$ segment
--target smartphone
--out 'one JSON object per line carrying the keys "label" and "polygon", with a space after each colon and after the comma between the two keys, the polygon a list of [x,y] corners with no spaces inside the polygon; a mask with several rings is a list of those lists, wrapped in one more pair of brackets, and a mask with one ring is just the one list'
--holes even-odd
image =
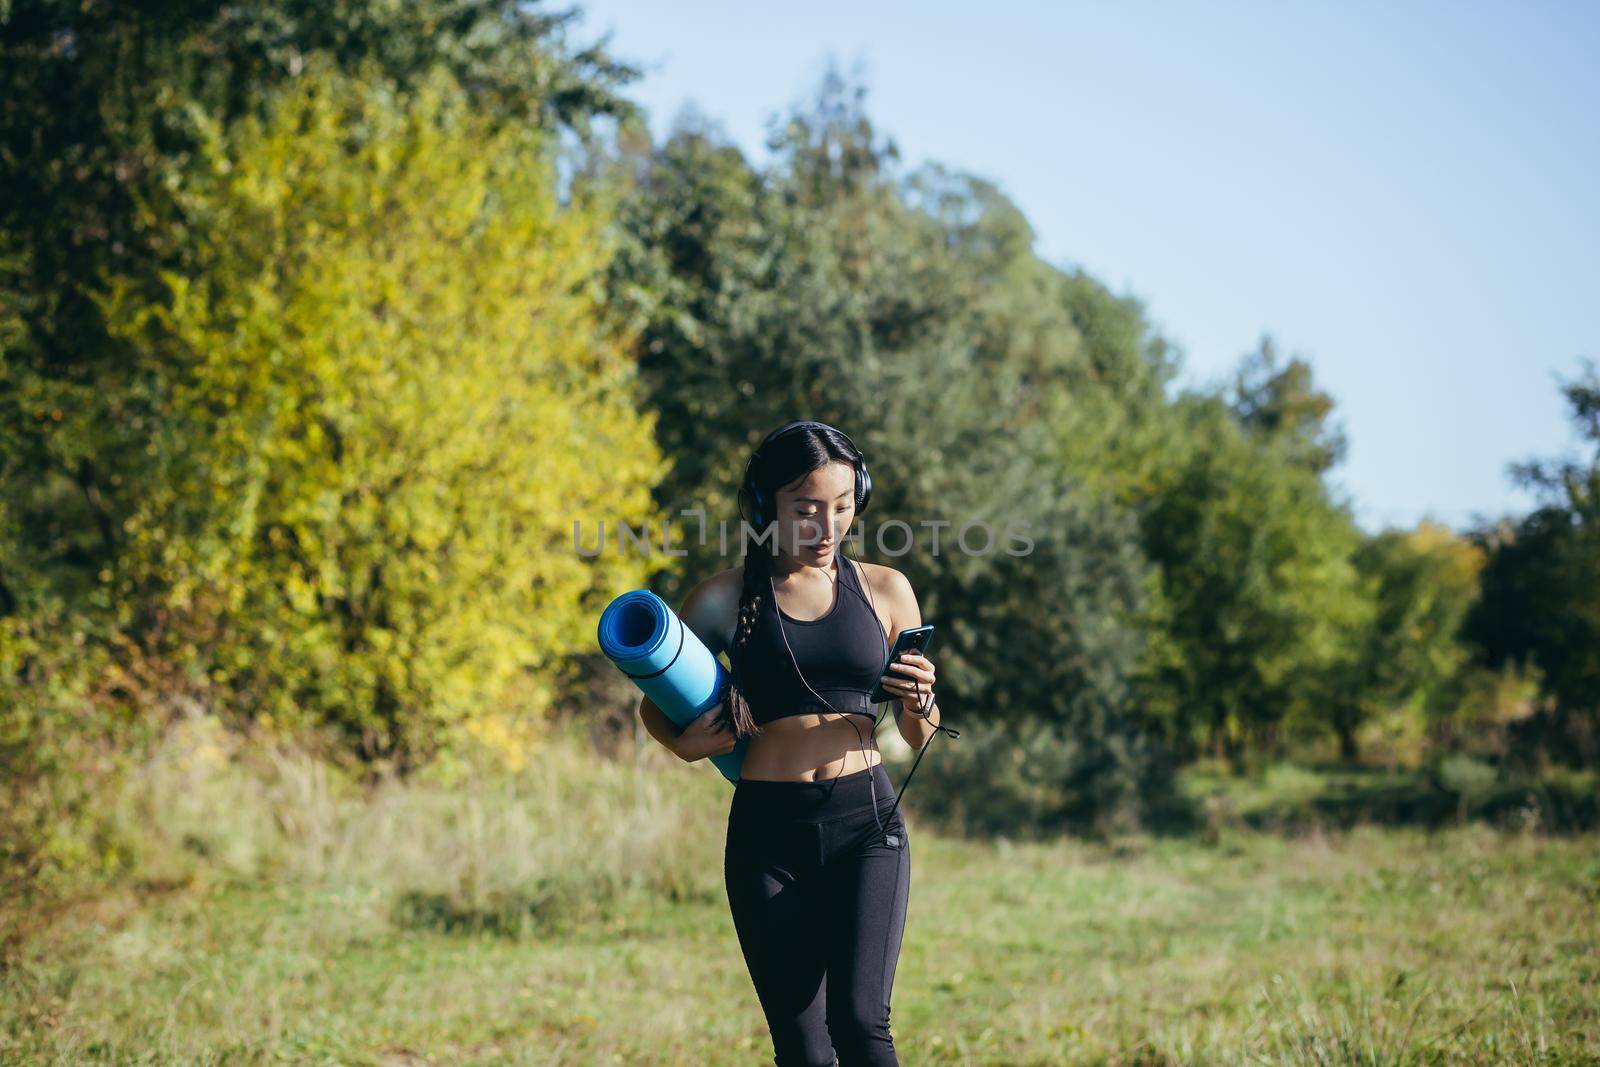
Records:
{"label": "smartphone", "polygon": [[930,644],[934,629],[932,623],[905,629],[899,632],[880,672],[880,676],[869,696],[869,700],[874,705],[894,700],[899,700],[898,696],[885,690],[883,684],[884,678],[901,679],[909,677],[898,671],[892,675],[888,674],[890,665],[897,661],[902,653],[913,649],[925,654]]}

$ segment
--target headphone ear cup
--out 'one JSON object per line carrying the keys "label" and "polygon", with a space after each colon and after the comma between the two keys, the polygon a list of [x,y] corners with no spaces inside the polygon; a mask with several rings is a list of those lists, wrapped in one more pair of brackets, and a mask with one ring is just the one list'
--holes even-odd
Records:
{"label": "headphone ear cup", "polygon": [[764,493],[756,486],[752,491],[752,525],[759,531],[765,527],[767,520],[767,507]]}
{"label": "headphone ear cup", "polygon": [[857,489],[858,501],[856,512],[858,516],[865,513],[869,505],[872,491],[872,483],[870,473],[863,462],[857,473]]}
{"label": "headphone ear cup", "polygon": [[746,518],[746,507],[748,506],[748,523],[758,531],[765,525],[767,508],[765,496],[760,487],[748,482],[737,491],[741,518]]}

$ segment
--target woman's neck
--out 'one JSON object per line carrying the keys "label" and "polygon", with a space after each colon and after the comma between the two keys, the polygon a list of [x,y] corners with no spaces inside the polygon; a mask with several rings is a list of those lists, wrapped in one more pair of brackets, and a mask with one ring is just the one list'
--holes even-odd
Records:
{"label": "woman's neck", "polygon": [[838,554],[834,553],[828,566],[818,566],[797,558],[781,554],[773,558],[773,574],[777,577],[786,577],[803,572],[808,569],[814,569],[836,577],[840,565],[838,561]]}

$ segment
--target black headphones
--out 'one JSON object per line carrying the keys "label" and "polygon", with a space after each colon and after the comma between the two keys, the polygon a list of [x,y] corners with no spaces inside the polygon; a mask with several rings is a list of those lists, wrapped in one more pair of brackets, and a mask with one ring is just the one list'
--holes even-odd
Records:
{"label": "black headphones", "polygon": [[871,497],[872,483],[864,455],[847,435],[826,423],[813,420],[793,420],[772,431],[757,447],[749,459],[739,491],[740,512],[744,515],[744,500],[749,499],[752,513],[749,520],[752,526],[759,530],[773,517],[774,502],[753,480],[753,475],[763,451],[781,437],[804,428],[828,429],[838,433],[855,453],[855,511],[858,516],[866,511]]}

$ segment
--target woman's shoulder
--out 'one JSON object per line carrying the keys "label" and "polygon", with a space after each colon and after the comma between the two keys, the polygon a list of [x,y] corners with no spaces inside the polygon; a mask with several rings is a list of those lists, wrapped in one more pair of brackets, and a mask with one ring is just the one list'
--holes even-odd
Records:
{"label": "woman's shoulder", "polygon": [[738,600],[742,586],[742,566],[734,566],[715,573],[697,582],[686,596],[679,612],[684,623],[716,653],[729,646],[738,615]]}
{"label": "woman's shoulder", "polygon": [[904,573],[888,565],[873,563],[852,558],[851,562],[857,566],[862,577],[870,584],[871,590],[875,595],[896,598],[912,595],[911,585]]}
{"label": "woman's shoulder", "polygon": [[704,588],[704,595],[708,595],[720,601],[731,603],[735,602],[743,586],[743,567],[741,563],[714,573],[700,581],[695,588]]}

